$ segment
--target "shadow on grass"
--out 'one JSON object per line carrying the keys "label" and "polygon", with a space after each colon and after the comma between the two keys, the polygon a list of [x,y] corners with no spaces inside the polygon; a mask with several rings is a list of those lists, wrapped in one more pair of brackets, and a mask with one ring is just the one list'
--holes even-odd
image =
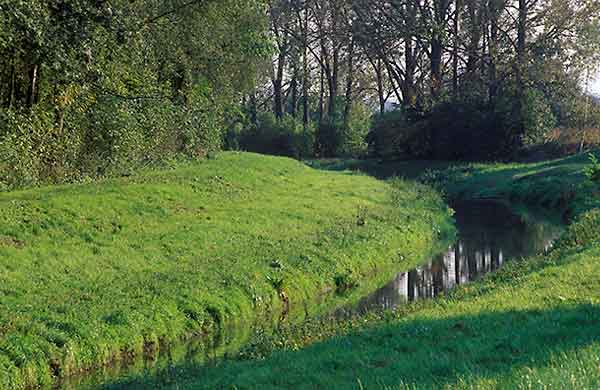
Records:
{"label": "shadow on grass", "polygon": [[306,164],[316,169],[331,171],[358,171],[374,177],[383,180],[398,176],[407,179],[416,179],[429,169],[440,170],[447,168],[455,163],[444,161],[421,160],[409,161],[382,161],[374,159],[361,160],[355,159],[323,159],[321,160],[314,160],[306,161]]}
{"label": "shadow on grass", "polygon": [[419,388],[454,384],[462,378],[477,379],[489,379],[514,375],[516,369],[543,367],[558,356],[600,341],[600,307],[592,305],[575,305],[542,310],[487,312],[468,315],[433,318],[417,318],[320,343],[297,352],[278,352],[265,361],[228,362],[216,367],[175,367],[157,376],[127,381],[106,386],[107,389],[172,387],[181,388],[357,388],[359,380],[366,388],[412,384]]}
{"label": "shadow on grass", "polygon": [[[468,162],[456,161],[417,160],[397,161],[385,161],[374,159],[361,160],[357,159],[319,159],[306,161],[306,164],[316,169],[334,171],[358,171],[382,179],[386,179],[397,176],[409,179],[416,179],[429,170],[443,170],[455,165],[468,165]],[[570,157],[550,160],[542,162],[512,166],[509,165],[489,176],[492,181],[498,180],[500,176],[506,178],[517,178],[523,174],[525,178],[534,171],[531,177],[541,175],[546,176],[555,169],[552,175],[557,173],[572,174],[575,169],[579,170],[581,166],[589,163],[588,154],[581,154]],[[600,158],[600,150],[593,153]],[[475,172],[480,171],[475,168]]]}

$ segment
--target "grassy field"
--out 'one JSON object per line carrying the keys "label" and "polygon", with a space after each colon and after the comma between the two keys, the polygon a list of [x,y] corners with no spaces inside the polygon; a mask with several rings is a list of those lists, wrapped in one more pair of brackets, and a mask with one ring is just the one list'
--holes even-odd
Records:
{"label": "grassy field", "polygon": [[512,263],[481,281],[455,290],[448,298],[403,307],[398,312],[310,330],[311,337],[295,337],[309,346],[298,351],[293,343],[262,360],[224,363],[215,368],[172,370],[168,375],[116,384],[114,388],[160,386],[178,388],[358,388],[458,388],[597,389],[600,384],[600,185],[587,180],[582,173],[588,158],[582,156],[530,165],[468,165],[425,175],[428,181],[439,186],[452,198],[491,198],[521,200],[559,209],[571,224],[552,252]]}
{"label": "grassy field", "polygon": [[315,170],[290,159],[225,152],[214,159],[167,170],[89,184],[52,187],[0,194],[0,388],[12,389],[38,385],[50,385],[58,377],[122,359],[149,353],[190,336],[257,318],[302,312],[312,299],[336,288],[349,287],[372,273],[387,276],[416,265],[443,234],[453,234],[449,211],[438,194],[425,186],[399,181],[388,184],[366,176]]}

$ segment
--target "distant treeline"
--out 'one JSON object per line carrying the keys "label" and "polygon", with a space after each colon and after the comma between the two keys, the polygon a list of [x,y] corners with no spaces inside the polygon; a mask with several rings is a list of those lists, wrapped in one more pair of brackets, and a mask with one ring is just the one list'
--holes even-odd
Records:
{"label": "distant treeline", "polygon": [[[270,30],[277,49],[269,76],[247,99],[247,111],[255,124],[244,138],[254,140],[242,146],[264,150],[268,144],[275,153],[287,150],[298,128],[287,116],[306,129],[304,136],[315,140],[315,154],[325,156],[359,153],[390,157],[411,157],[477,159],[495,159],[509,156],[520,147],[541,142],[548,131],[558,126],[581,127],[600,122],[600,115],[584,94],[586,81],[600,63],[600,2],[591,0],[546,1],[530,0],[275,0],[270,2]],[[273,120],[255,114],[271,111],[279,124],[272,129]],[[398,111],[386,113],[392,102],[398,103]],[[264,136],[259,143],[251,134]],[[371,119],[372,112],[380,113]]]}

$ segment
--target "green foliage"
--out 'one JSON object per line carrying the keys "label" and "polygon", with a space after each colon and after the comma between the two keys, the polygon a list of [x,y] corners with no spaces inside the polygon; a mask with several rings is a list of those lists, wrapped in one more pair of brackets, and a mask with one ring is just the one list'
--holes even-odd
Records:
{"label": "green foliage", "polygon": [[347,272],[348,273],[342,273],[335,276],[334,280],[336,288],[336,292],[339,294],[342,294],[349,290],[353,289],[359,286],[359,282],[352,274]]}
{"label": "green foliage", "polygon": [[584,213],[573,223],[569,227],[565,235],[560,239],[559,246],[571,248],[575,248],[583,246],[589,246],[600,242],[600,209],[594,209]]}
{"label": "green foliage", "polygon": [[[531,88],[526,93],[521,116],[515,115],[516,97],[510,85],[505,85],[500,91],[493,104],[483,104],[469,96],[459,100],[439,103],[433,107],[425,115],[403,110],[398,110],[386,113],[378,118],[369,137],[370,150],[373,155],[388,158],[396,157],[421,158],[447,160],[482,160],[486,161],[506,158],[516,152],[521,146],[542,143],[549,132],[556,127],[557,121],[553,110],[545,96],[539,90]],[[524,127],[519,127],[522,122]]]}
{"label": "green foliage", "polygon": [[358,158],[367,156],[368,150],[368,136],[372,123],[372,113],[369,108],[364,105],[356,102],[352,107],[348,118],[345,124],[342,118],[342,114],[338,109],[332,118],[328,118],[319,124],[316,136],[316,154],[321,157],[353,157]]}
{"label": "green foliage", "polygon": [[584,173],[588,179],[595,182],[599,182],[600,180],[600,162],[597,157],[594,153],[591,153],[587,156],[589,156],[589,165],[584,168]]}
{"label": "green foliage", "polygon": [[289,115],[278,121],[272,113],[261,113],[255,126],[251,124],[235,133],[228,134],[228,142],[230,147],[234,148],[238,147],[243,150],[260,153],[293,157],[299,159],[310,157],[314,155],[315,131],[311,124],[308,128],[305,128],[301,120]]}
{"label": "green foliage", "polygon": [[371,128],[373,119],[373,115],[370,109],[363,104],[355,103],[352,107],[346,126],[343,126],[341,130],[340,144],[337,148],[336,156],[347,157],[352,157],[357,158],[366,156],[368,152],[368,148],[367,137]]}
{"label": "green foliage", "polygon": [[524,133],[522,137],[524,145],[529,145],[542,143],[549,132],[557,126],[557,119],[553,112],[549,103],[543,94],[538,90],[532,89],[528,89],[525,94],[525,103],[523,106],[522,117],[524,129]]}
{"label": "green foliage", "polygon": [[0,35],[0,140],[4,160],[0,166],[0,179],[5,188],[47,182],[72,181],[85,177],[120,173],[178,155],[195,158],[204,156],[222,147],[229,112],[234,111],[242,94],[253,86],[259,67],[271,51],[266,32],[265,4],[260,0],[187,2],[180,0],[161,1],[147,0],[99,2],[91,0],[41,1],[0,1],[0,9],[3,17]]}

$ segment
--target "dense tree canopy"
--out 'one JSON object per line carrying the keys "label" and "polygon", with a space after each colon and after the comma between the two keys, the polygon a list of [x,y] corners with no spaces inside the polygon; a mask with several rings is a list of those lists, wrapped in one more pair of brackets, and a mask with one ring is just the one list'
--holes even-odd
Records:
{"label": "dense tree canopy", "polygon": [[266,26],[265,5],[257,0],[168,0],[115,0],[1,0],[0,8],[0,182],[10,185],[105,172],[159,159],[180,152],[190,155],[204,154],[220,147],[224,123],[244,92],[253,85],[256,71],[271,49],[265,33]]}

